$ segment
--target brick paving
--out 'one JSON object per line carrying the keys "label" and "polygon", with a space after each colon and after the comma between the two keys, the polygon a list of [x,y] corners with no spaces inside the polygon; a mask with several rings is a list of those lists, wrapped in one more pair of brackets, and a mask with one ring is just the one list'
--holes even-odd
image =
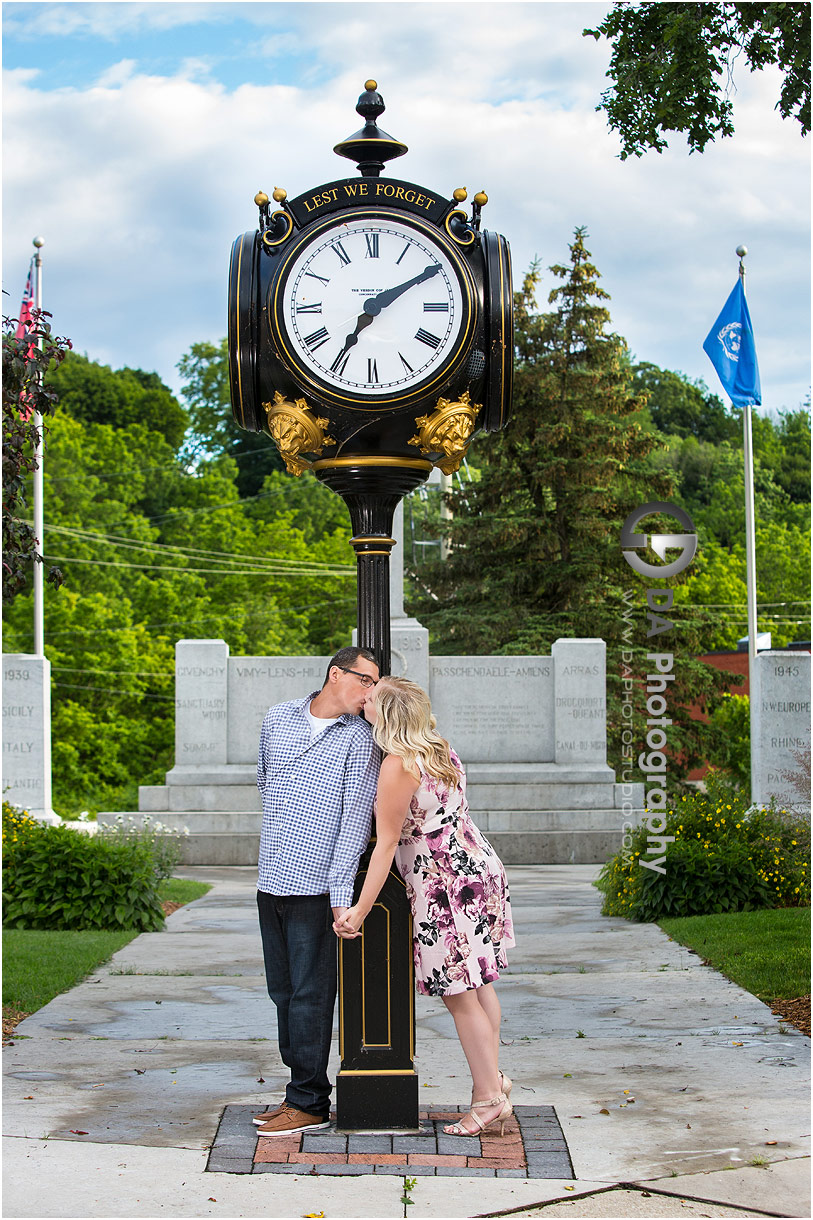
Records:
{"label": "brick paving", "polygon": [[516,1106],[501,1138],[498,1124],[473,1138],[447,1136],[442,1127],[456,1120],[466,1107],[436,1107],[420,1112],[420,1132],[399,1134],[347,1134],[336,1131],[334,1113],[329,1129],[270,1138],[259,1137],[251,1119],[258,1111],[257,1106],[226,1105],[207,1161],[208,1172],[347,1175],[382,1174],[416,1176],[464,1176],[554,1178],[575,1178],[566,1142],[553,1106]]}

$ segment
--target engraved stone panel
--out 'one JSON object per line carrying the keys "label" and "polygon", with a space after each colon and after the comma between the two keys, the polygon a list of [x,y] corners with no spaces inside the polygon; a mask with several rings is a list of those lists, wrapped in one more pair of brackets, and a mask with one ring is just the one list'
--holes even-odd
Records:
{"label": "engraved stone panel", "polygon": [[554,671],[554,708],[556,729],[555,758],[556,763],[606,763],[606,707],[605,684],[606,646],[602,639],[557,639],[552,648]]}
{"label": "engraved stone panel", "polygon": [[440,733],[448,739],[463,761],[538,762],[552,761],[554,753],[553,663],[549,656],[508,656],[474,657],[430,657],[430,697]]}
{"label": "engraved stone panel", "polygon": [[790,651],[768,651],[756,655],[752,696],[754,703],[752,725],[752,800],[758,804],[767,804],[773,796],[782,805],[809,810],[809,797],[805,799],[794,782],[795,776],[801,781],[803,768],[797,755],[809,754],[811,741],[811,657],[809,653]]}
{"label": "engraved stone panel", "polygon": [[274,657],[236,657],[228,661],[228,763],[256,763],[261,724],[268,709],[276,704],[302,698],[322,687],[330,657],[296,656]]}
{"label": "engraved stone panel", "polygon": [[416,620],[405,618],[391,621],[391,671],[394,676],[403,677],[415,682],[425,690],[429,690],[429,633]]}
{"label": "engraved stone panel", "polygon": [[201,766],[226,763],[227,721],[227,674],[228,646],[223,640],[179,640],[176,644],[176,680],[175,759],[176,767]]}
{"label": "engraved stone panel", "polygon": [[24,654],[3,654],[3,798],[41,818],[52,821],[50,707],[50,663],[47,658]]}

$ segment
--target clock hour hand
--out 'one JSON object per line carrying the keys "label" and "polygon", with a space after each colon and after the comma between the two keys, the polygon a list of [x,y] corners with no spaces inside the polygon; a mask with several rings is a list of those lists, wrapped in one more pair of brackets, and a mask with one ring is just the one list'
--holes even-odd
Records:
{"label": "clock hour hand", "polygon": [[374,318],[387,306],[397,299],[410,288],[433,277],[440,269],[439,264],[431,264],[422,273],[403,283],[366,300],[364,304],[364,312],[358,316],[355,328],[346,338],[338,359],[342,359],[349,349],[357,344],[360,333],[373,322]]}
{"label": "clock hour hand", "polygon": [[379,314],[383,308],[387,307],[410,288],[431,278],[441,270],[439,263],[426,267],[422,273],[403,283],[366,300],[364,304],[364,310],[371,318]]}
{"label": "clock hour hand", "polygon": [[355,330],[346,337],[344,345],[340,353],[339,360],[346,354],[349,349],[358,343],[358,337],[362,330],[373,323],[373,316],[367,313],[362,313],[358,318],[356,322]]}

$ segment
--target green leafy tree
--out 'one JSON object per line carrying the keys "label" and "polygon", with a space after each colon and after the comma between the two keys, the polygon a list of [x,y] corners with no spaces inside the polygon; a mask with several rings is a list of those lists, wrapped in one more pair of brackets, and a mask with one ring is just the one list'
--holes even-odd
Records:
{"label": "green leafy tree", "polygon": [[681,374],[661,369],[652,363],[642,362],[634,367],[633,387],[639,395],[646,395],[648,413],[659,431],[672,436],[692,436],[712,444],[735,437],[741,430],[739,418],[727,410],[719,398],[711,393],[701,380],[693,382]]}
{"label": "green leafy tree", "polygon": [[[672,431],[667,449],[657,455],[658,462],[671,468],[677,479],[677,499],[690,513],[699,533],[698,556],[675,597],[681,604],[702,614],[707,606],[712,614],[703,650],[732,649],[747,630],[743,443],[740,419],[734,419],[736,430],[730,439],[714,441],[698,438],[697,432],[708,434],[709,428],[696,429],[686,435],[682,411],[661,420],[666,430]],[[771,631],[774,647],[784,647],[794,640],[810,638],[809,556],[810,552],[810,435],[809,408],[780,414],[777,420],[753,414],[754,470],[757,550],[756,566],[759,631]],[[669,374],[671,383],[691,385],[679,374]],[[656,370],[656,381],[663,384],[663,371]]]}
{"label": "green leafy tree", "polygon": [[714,766],[731,775],[746,799],[750,799],[751,775],[750,736],[750,705],[748,696],[735,694],[725,694],[712,714],[711,722],[720,731],[718,736],[720,744],[717,755],[709,760]]}
{"label": "green leafy tree", "polygon": [[[811,441],[810,402],[809,397],[806,404],[794,411],[781,411],[776,425],[770,418],[754,415],[753,428],[755,456],[762,466],[770,468],[775,482],[786,494],[790,503],[810,506]],[[741,429],[737,435],[741,439]]]}
{"label": "green leafy tree", "polygon": [[[355,607],[355,566],[343,504],[310,476],[297,480],[274,473],[267,491],[250,500],[239,497],[237,463],[227,454],[202,455],[191,467],[165,436],[142,422],[99,422],[61,409],[53,421],[45,469],[46,553],[62,566],[69,584],[56,597],[47,591],[45,610],[46,655],[51,660],[55,807],[61,811],[136,808],[138,784],[161,783],[173,759],[174,647],[177,638],[224,638],[236,655],[326,654],[349,642]],[[31,597],[24,592],[5,608],[6,649],[24,651],[31,649]],[[83,401],[77,369],[88,368],[90,388],[108,383],[103,367],[81,362],[74,368],[73,403]]]}
{"label": "green leafy tree", "polygon": [[[70,340],[52,337],[48,313],[34,309],[25,334],[17,337],[18,319],[3,318],[3,550],[2,589],[4,600],[11,601],[25,589],[32,563],[41,562],[33,527],[24,519],[30,507],[27,478],[37,467],[36,448],[48,430],[44,423],[40,427],[37,422],[38,415],[44,420],[52,416],[57,404],[58,396],[52,385],[45,383],[46,373],[57,369],[71,347]],[[45,580],[57,588],[62,582],[62,575],[58,567],[50,567]]]}
{"label": "green leafy tree", "polygon": [[[773,648],[783,648],[796,639],[810,639],[810,535],[808,529],[774,523],[756,528],[757,627],[760,632],[771,632]],[[697,557],[686,582],[676,591],[675,601],[706,621],[702,651],[736,649],[737,640],[747,634],[746,554],[744,536],[729,549],[721,546],[713,537],[704,537],[701,530]]]}
{"label": "green leafy tree", "polygon": [[742,56],[751,73],[776,64],[784,77],[777,106],[783,118],[796,118],[804,136],[810,129],[810,5],[806,3],[618,3],[596,28],[584,30],[585,36],[606,37],[613,45],[607,76],[615,83],[603,93],[598,110],[605,110],[610,128],[619,132],[622,143],[621,159],[653,149],[659,152],[667,147],[666,132],[686,133],[690,151],[701,151],[717,137],[733,136],[732,102],[734,62]]}
{"label": "green leafy tree", "polygon": [[191,455],[230,454],[238,464],[237,487],[242,498],[259,494],[267,475],[273,471],[282,471],[285,466],[269,436],[240,429],[233,419],[230,402],[230,396],[227,340],[223,338],[218,345],[207,341],[195,343],[179,362],[177,367],[184,381],[182,393],[191,417],[191,436],[188,443]]}
{"label": "green leafy tree", "polygon": [[64,410],[81,422],[106,424],[116,428],[139,424],[162,436],[175,451],[181,445],[189,420],[186,412],[156,374],[125,368],[115,371],[74,352],[49,378]]}

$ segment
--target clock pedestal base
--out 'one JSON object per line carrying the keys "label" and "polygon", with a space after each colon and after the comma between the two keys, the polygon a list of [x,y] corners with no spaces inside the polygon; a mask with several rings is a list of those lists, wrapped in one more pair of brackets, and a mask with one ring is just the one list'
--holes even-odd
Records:
{"label": "clock pedestal base", "polygon": [[[403,880],[393,866],[374,905],[363,924],[361,937],[339,940],[339,1034],[341,1065],[336,1084],[337,1125],[341,1129],[390,1129],[412,1130],[419,1128],[418,1077],[414,1070],[414,967],[412,949],[412,920]],[[374,839],[361,859],[354,889],[354,902],[358,899],[370,862]]]}
{"label": "clock pedestal base", "polygon": [[339,1072],[336,1082],[336,1125],[338,1131],[359,1131],[384,1130],[419,1131],[419,1084],[417,1072],[393,1073],[383,1071],[369,1074]]}

